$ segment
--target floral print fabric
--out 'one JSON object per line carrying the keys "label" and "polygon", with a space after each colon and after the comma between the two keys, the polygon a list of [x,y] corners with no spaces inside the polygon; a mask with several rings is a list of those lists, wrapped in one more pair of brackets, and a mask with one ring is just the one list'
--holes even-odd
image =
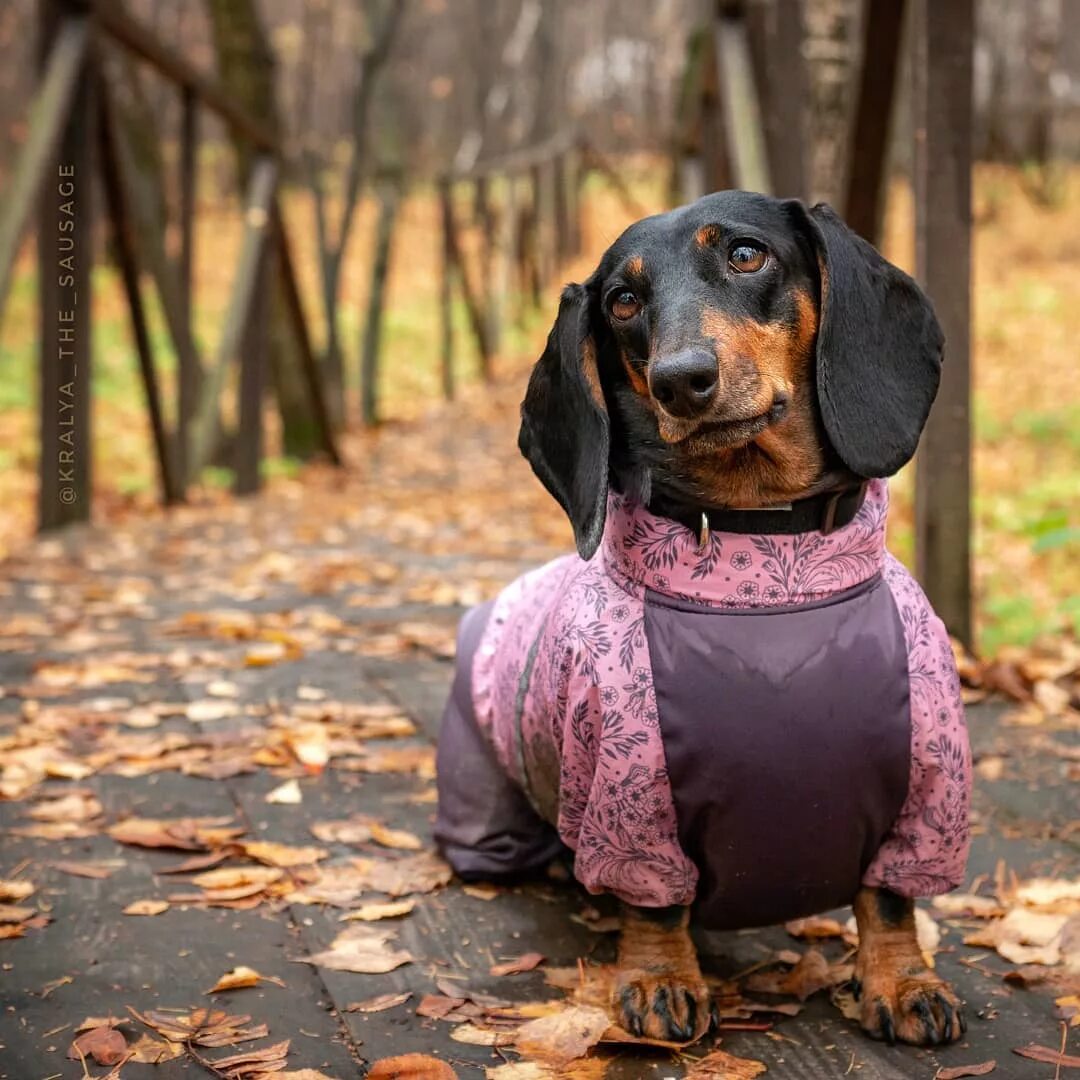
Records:
{"label": "floral print fabric", "polygon": [[884,549],[887,484],[874,480],[854,521],[830,534],[748,535],[713,533],[703,550],[693,532],[612,493],[602,547],[589,563],[569,555],[521,577],[499,595],[473,661],[472,682],[476,719],[504,769],[522,786],[543,818],[555,823],[564,842],[575,851],[575,875],[591,892],[611,891],[627,902],[648,907],[692,903],[698,871],[679,845],[674,802],[665,763],[645,622],[649,590],[721,609],[799,606],[824,600],[883,572],[896,604],[908,650],[911,712],[911,778],[906,804],[864,877],[865,884],[887,886],[906,896],[932,895],[961,883],[967,854],[971,766],[958,682],[947,635],[914,580]]}

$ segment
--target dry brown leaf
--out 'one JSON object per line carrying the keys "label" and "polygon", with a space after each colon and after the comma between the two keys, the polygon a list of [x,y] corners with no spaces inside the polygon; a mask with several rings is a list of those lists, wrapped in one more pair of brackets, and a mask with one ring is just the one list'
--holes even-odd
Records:
{"label": "dry brown leaf", "polygon": [[804,939],[825,939],[837,937],[844,938],[849,934],[845,926],[834,919],[822,916],[812,916],[790,921],[785,924],[785,930],[793,937]]}
{"label": "dry brown leaf", "polygon": [[1061,935],[1069,916],[1044,913],[1024,908],[1015,908],[1002,918],[964,938],[965,944],[993,948],[1006,959],[1019,964],[1057,964],[1061,959]]}
{"label": "dry brown leaf", "polygon": [[1080,1026],[1080,994],[1071,994],[1055,998],[1055,1016],[1064,1021],[1071,1027]]}
{"label": "dry brown leaf", "polygon": [[349,819],[343,820],[324,821],[313,823],[309,828],[311,833],[319,840],[326,843],[362,844],[370,841],[372,837],[370,825],[368,819]]}
{"label": "dry brown leaf", "polygon": [[442,858],[433,852],[426,851],[394,861],[380,859],[354,860],[354,865],[363,872],[366,886],[373,890],[397,897],[412,893],[426,893],[448,884],[452,876],[452,870]]}
{"label": "dry brown leaf", "polygon": [[982,918],[993,918],[1003,916],[1008,910],[994,898],[967,893],[950,893],[933,897],[931,904],[937,910],[948,916],[960,917],[971,916]]}
{"label": "dry brown leaf", "polygon": [[244,833],[244,828],[229,825],[230,819],[153,819],[132,817],[116,823],[106,830],[109,836],[121,843],[148,848],[162,848],[191,851],[202,851],[209,847],[226,842]]}
{"label": "dry brown leaf", "polygon": [[512,1045],[513,1039],[508,1032],[486,1027],[481,1027],[469,1021],[458,1025],[451,1030],[450,1037],[454,1040],[468,1045],[485,1046],[503,1046]]}
{"label": "dry brown leaf", "polygon": [[0,904],[0,924],[12,924],[25,922],[36,914],[36,909],[32,907],[20,906],[8,904]]}
{"label": "dry brown leaf", "polygon": [[1066,1054],[1048,1047],[1035,1044],[1029,1044],[1020,1048],[1013,1048],[1013,1053],[1023,1057],[1043,1063],[1057,1066],[1063,1068],[1080,1068],[1080,1057]]}
{"label": "dry brown leaf", "polygon": [[32,882],[24,880],[0,880],[0,902],[16,901],[24,899],[33,893],[36,887]]}
{"label": "dry brown leaf", "polygon": [[367,1075],[367,1080],[457,1080],[458,1075],[445,1061],[423,1054],[411,1053],[404,1055],[382,1059],[373,1063]]}
{"label": "dry brown leaf", "polygon": [[386,993],[363,1001],[350,1003],[345,1006],[344,1012],[374,1013],[388,1010],[406,1002],[412,997],[412,993],[407,991],[399,993]]}
{"label": "dry brown leaf", "polygon": [[190,721],[197,723],[202,723],[216,721],[238,715],[240,710],[237,704],[232,701],[217,699],[203,699],[190,702],[186,707],[185,714]]}
{"label": "dry brown leaf", "polygon": [[285,983],[280,978],[272,976],[264,976],[254,969],[243,965],[239,965],[220,977],[213,987],[204,993],[211,994],[256,986],[260,982],[269,982],[281,987],[285,987]]}
{"label": "dry brown leaf", "polygon": [[170,1042],[191,1042],[208,1047],[217,1047],[264,1038],[270,1033],[264,1023],[245,1028],[251,1019],[250,1015],[231,1015],[222,1010],[199,1007],[187,1013],[169,1013],[159,1010],[148,1010],[142,1014],[129,1005],[128,1010],[138,1021],[155,1030]]}
{"label": "dry brown leaf", "polygon": [[840,981],[822,953],[811,947],[789,972],[756,972],[747,979],[746,988],[755,992],[783,994],[791,994],[804,1001],[815,993]]}
{"label": "dry brown leaf", "polygon": [[402,829],[390,828],[378,822],[372,822],[370,826],[371,839],[382,846],[395,849],[412,850],[416,851],[423,848],[423,842],[419,837],[412,833]]}
{"label": "dry brown leaf", "polygon": [[270,866],[243,866],[241,867],[224,867],[207,871],[192,877],[192,883],[207,890],[230,890],[252,886],[263,888],[282,879],[285,875],[281,868]]}
{"label": "dry brown leaf", "polygon": [[41,822],[84,823],[100,817],[103,813],[102,804],[93,792],[84,790],[70,791],[59,797],[45,799],[37,803],[26,812],[26,816]]}
{"label": "dry brown leaf", "polygon": [[291,1040],[286,1039],[278,1043],[259,1049],[245,1051],[214,1060],[212,1064],[219,1074],[228,1076],[230,1080],[245,1080],[249,1078],[262,1077],[266,1074],[280,1072],[286,1064]]}
{"label": "dry brown leaf", "polygon": [[962,1080],[962,1078],[987,1075],[996,1069],[996,1059],[976,1064],[961,1065],[945,1068],[939,1068],[934,1075],[933,1080]]}
{"label": "dry brown leaf", "polygon": [[693,1064],[685,1074],[686,1080],[752,1080],[768,1071],[765,1063],[755,1060],[736,1057],[721,1050],[715,1050]]}
{"label": "dry brown leaf", "polygon": [[598,1043],[610,1025],[610,1021],[605,1010],[589,1006],[572,1006],[557,1013],[530,1021],[519,1028],[514,1038],[515,1045],[520,1051],[537,1056],[554,1064],[563,1065],[584,1055]]}
{"label": "dry brown leaf", "polygon": [[124,860],[76,861],[61,860],[48,863],[50,867],[61,872],[75,876],[93,879],[106,879],[125,865]]}
{"label": "dry brown leaf", "polygon": [[412,961],[413,957],[406,950],[395,950],[387,944],[398,935],[395,930],[373,926],[362,925],[350,927],[336,936],[329,948],[298,961],[332,969],[366,973],[385,973]]}
{"label": "dry brown leaf", "polygon": [[313,864],[329,855],[326,849],[313,846],[295,846],[269,841],[246,841],[236,845],[248,856],[267,865],[278,867],[292,867]]}
{"label": "dry brown leaf", "polygon": [[82,1060],[90,1058],[99,1065],[112,1066],[123,1060],[127,1046],[123,1033],[111,1026],[100,1026],[92,1029],[78,1036],[72,1043],[67,1052],[67,1058],[74,1060]]}
{"label": "dry brown leaf", "polygon": [[533,952],[492,966],[489,970],[491,976],[504,976],[532,971],[544,961],[545,957],[541,953]]}
{"label": "dry brown leaf", "polygon": [[123,914],[131,916],[154,916],[163,913],[169,909],[170,905],[168,901],[157,899],[142,899],[130,903],[123,908]]}
{"label": "dry brown leaf", "polygon": [[184,1053],[182,1045],[165,1040],[157,1039],[148,1034],[144,1034],[136,1042],[129,1047],[129,1061],[154,1065],[175,1059]]}
{"label": "dry brown leaf", "polygon": [[373,902],[362,905],[358,908],[342,915],[339,921],[362,921],[369,922],[404,916],[414,910],[417,901],[414,897],[403,900],[384,902]]}

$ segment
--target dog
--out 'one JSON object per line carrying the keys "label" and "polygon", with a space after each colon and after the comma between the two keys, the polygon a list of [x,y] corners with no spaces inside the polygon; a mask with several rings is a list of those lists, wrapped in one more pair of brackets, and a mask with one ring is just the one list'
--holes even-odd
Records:
{"label": "dog", "polygon": [[615,893],[623,913],[612,1007],[630,1033],[681,1042],[699,1038],[710,1026],[710,999],[689,932],[690,922],[717,929],[766,925],[853,903],[860,941],[854,981],[863,1029],[875,1038],[926,1045],[953,1042],[966,1031],[961,1001],[923,959],[915,930],[914,901],[961,885],[968,853],[971,762],[957,673],[947,634],[916,582],[885,549],[886,479],[912,457],[938,387],[944,340],[930,303],[915,282],[849,229],[829,207],[727,190],[628,227],[584,283],[568,286],[523,401],[519,448],[572,523],[578,553],[523,576],[462,620],[457,669],[439,738],[437,841],[460,876],[475,879],[533,871],[570,848],[576,877],[590,891]]}

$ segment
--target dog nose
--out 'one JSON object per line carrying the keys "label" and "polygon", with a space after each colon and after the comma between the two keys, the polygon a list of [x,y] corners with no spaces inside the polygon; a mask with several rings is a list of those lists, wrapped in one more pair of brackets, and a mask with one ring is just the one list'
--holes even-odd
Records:
{"label": "dog nose", "polygon": [[649,369],[649,386],[652,396],[669,415],[682,419],[693,419],[705,412],[715,397],[719,380],[718,362],[714,354],[706,349],[689,349],[654,361]]}

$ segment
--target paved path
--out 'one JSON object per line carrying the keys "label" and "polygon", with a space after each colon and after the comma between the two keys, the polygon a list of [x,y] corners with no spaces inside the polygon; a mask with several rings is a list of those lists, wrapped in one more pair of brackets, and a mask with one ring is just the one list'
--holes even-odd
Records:
{"label": "paved path", "polygon": [[[285,896],[231,909],[178,902],[153,918],[122,915],[129,902],[198,892],[188,879],[159,873],[192,853],[119,844],[101,829],[126,817],[223,819],[245,830],[243,838],[326,848],[323,867],[412,855],[367,840],[351,845],[314,839],[311,825],[360,813],[430,841],[430,753],[449,676],[448,645],[462,607],[544,554],[561,525],[527,548],[516,537],[552,511],[523,490],[527,480],[490,450],[503,434],[496,428],[452,444],[456,469],[450,481],[420,451],[406,469],[388,438],[347,486],[328,474],[309,476],[248,504],[182,511],[167,520],[82,532],[35,546],[0,569],[0,767],[37,741],[61,762],[113,760],[79,779],[51,779],[0,805],[0,877],[31,880],[38,891],[23,901],[52,916],[47,925],[0,944],[0,1077],[10,1080],[83,1077],[83,1065],[64,1056],[85,1017],[213,1005],[267,1024],[269,1042],[291,1039],[289,1065],[343,1078],[363,1075],[366,1062],[415,1050],[442,1056],[464,1078],[479,1077],[515,1055],[450,1040],[451,1023],[414,1015],[421,997],[455,985],[516,1002],[558,997],[540,971],[499,978],[487,974],[492,962],[540,950],[551,967],[613,958],[613,939],[572,919],[587,903],[572,886],[549,882],[505,890],[492,898],[456,886],[420,893],[411,915],[372,924],[340,923],[343,908],[301,902],[303,871]],[[966,1043],[940,1052],[881,1047],[867,1040],[819,993],[800,1016],[780,1021],[770,1032],[725,1032],[724,1050],[768,1063],[770,1077],[933,1077],[939,1065],[998,1060],[997,1076],[1047,1080],[1054,1068],[1016,1057],[1010,1049],[1031,1042],[1058,1047],[1061,1034],[1050,997],[1001,982],[1007,963],[968,946],[950,929],[937,962],[970,1004]],[[1058,838],[1080,815],[1077,794],[1043,730],[1001,727],[1001,706],[973,708],[970,721],[979,756],[1004,756],[1000,779],[980,784],[973,875],[994,873],[999,861],[1019,874],[1077,872],[1076,846]],[[376,719],[405,715],[416,733],[336,748],[329,766],[315,772],[281,751],[281,719],[329,732],[319,707],[355,734]],[[355,974],[296,962],[325,948],[344,927],[392,928],[415,961],[385,974]],[[12,835],[44,794],[62,795],[76,788],[101,804],[84,837],[56,840]],[[778,929],[704,938],[710,970],[730,975],[764,959],[771,949],[804,947]],[[626,1051],[608,1068],[609,1077],[681,1077],[683,1068],[669,1056]],[[205,993],[224,972],[242,964],[282,981],[211,996]],[[183,1057],[163,1065],[125,1065],[121,1076],[171,1079],[204,1074]],[[116,764],[136,760],[139,739],[149,755],[171,753],[178,768],[118,776]],[[54,863],[111,861],[116,865],[106,878],[75,877]],[[398,991],[413,997],[383,1012],[348,1011],[348,1005]],[[303,795],[300,804],[266,802],[266,796],[292,777]],[[425,435],[429,445],[461,435],[445,424]],[[146,1030],[133,1021],[125,1027],[130,1043]]]}

